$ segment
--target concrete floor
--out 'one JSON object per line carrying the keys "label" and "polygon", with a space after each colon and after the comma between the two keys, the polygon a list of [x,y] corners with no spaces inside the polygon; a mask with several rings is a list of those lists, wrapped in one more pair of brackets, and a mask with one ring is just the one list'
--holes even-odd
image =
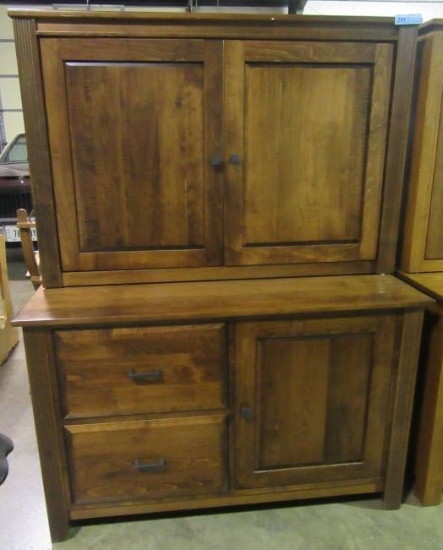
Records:
{"label": "concrete floor", "polygon": [[[10,471],[7,479],[0,487],[0,550],[101,550],[240,550],[254,548],[254,550],[397,550],[443,550],[443,505],[422,509],[411,495],[398,511],[384,511],[379,499],[336,500],[296,503],[289,505],[225,511],[154,516],[134,520],[99,522],[71,529],[70,539],[65,542],[51,545],[47,521],[26,370],[23,346],[21,341],[6,363],[0,367],[0,431],[13,439],[16,448],[9,456]],[[16,312],[33,292],[31,284],[23,278],[24,271],[17,258],[10,267],[12,299]]]}

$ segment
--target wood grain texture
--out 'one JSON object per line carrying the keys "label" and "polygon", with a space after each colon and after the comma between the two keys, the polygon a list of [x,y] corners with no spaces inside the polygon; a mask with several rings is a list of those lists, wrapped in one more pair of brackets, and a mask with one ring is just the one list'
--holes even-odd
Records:
{"label": "wood grain texture", "polygon": [[[35,17],[37,21],[40,35],[61,36],[70,36],[80,33],[92,36],[157,36],[182,36],[187,35],[218,38],[228,35],[239,38],[272,37],[276,39],[302,39],[310,37],[321,40],[326,39],[395,41],[399,35],[392,18],[350,17],[342,18],[323,16],[312,17],[275,15],[190,14],[161,13],[103,13],[58,11],[13,9],[8,12],[12,18]],[[127,21],[132,21],[131,30],[128,26]]]}
{"label": "wood grain texture", "polygon": [[[66,428],[73,494],[73,500],[76,504],[98,502],[102,504],[117,501],[122,505],[126,501],[180,498],[191,495],[222,493],[225,488],[226,468],[224,459],[225,433],[223,415],[215,415],[140,421],[79,425],[71,425]],[[140,471],[143,465],[147,466],[146,471]],[[160,466],[148,469],[151,464]]]}
{"label": "wood grain texture", "polygon": [[[246,488],[274,487],[325,481],[360,480],[371,477],[382,477],[389,392],[389,379],[392,366],[395,338],[396,316],[368,316],[300,321],[238,323],[236,331],[236,361],[237,371],[235,432],[236,436],[236,454],[235,477],[237,487]],[[246,417],[242,412],[245,407],[252,412]]]}
{"label": "wood grain texture", "polygon": [[439,271],[443,269],[443,261],[439,258],[442,234],[440,225],[443,181],[442,162],[443,154],[441,137],[442,133],[443,67],[443,32],[428,35],[420,44],[420,57],[421,61],[418,74],[418,95],[415,116],[414,136],[412,154],[412,163],[405,223],[401,267],[405,271],[413,272],[428,271]]}
{"label": "wood grain texture", "polygon": [[429,295],[439,303],[443,302],[443,273],[411,273],[399,272],[398,275],[401,279],[419,290],[425,294]]}
{"label": "wood grain texture", "polygon": [[417,441],[415,452],[415,464],[414,468],[415,476],[414,490],[417,497],[423,505],[438,505],[442,502],[443,479],[443,309],[440,303],[429,315],[430,331],[424,335],[424,342],[427,352],[425,356],[427,361],[419,366],[424,372],[424,382]]}
{"label": "wood grain texture", "polygon": [[377,480],[370,479],[363,482],[350,482],[318,483],[292,487],[281,490],[276,488],[271,491],[256,490],[252,491],[233,491],[228,494],[210,497],[195,495],[190,498],[183,497],[183,499],[177,501],[165,500],[152,503],[131,503],[124,506],[109,504],[105,506],[99,506],[95,504],[74,506],[71,514],[72,520],[80,520],[97,518],[125,516],[131,515],[164,512],[187,511],[208,508],[217,508],[229,506],[255,505],[265,503],[292,501],[313,498],[324,498],[348,495],[358,495],[376,493],[381,492],[381,483]]}
{"label": "wood grain texture", "polygon": [[411,421],[419,351],[420,347],[424,310],[411,310],[404,313],[401,331],[398,362],[392,380],[392,424],[386,465],[385,488],[383,498],[386,509],[398,509],[403,497],[403,484]]}
{"label": "wood grain texture", "polygon": [[223,325],[189,325],[176,327],[152,327],[57,331],[54,336],[55,354],[63,391],[66,418],[81,418],[142,413],[206,410],[223,408],[226,396],[226,382],[224,375],[226,354],[224,329]]}
{"label": "wood grain texture", "polygon": [[145,285],[120,285],[117,292],[113,286],[38,290],[14,321],[17,326],[73,326],[110,325],[119,323],[172,322],[197,320],[276,316],[303,314],[320,314],[344,311],[368,311],[427,306],[433,300],[391,276],[379,276],[363,275],[310,278],[256,280],[252,281],[224,281]]}
{"label": "wood grain texture", "polygon": [[36,216],[39,238],[39,248],[41,261],[40,268],[46,287],[58,287],[62,286],[60,258],[56,224],[51,165],[47,132],[47,124],[44,105],[44,99],[38,40],[36,36],[36,26],[35,21],[28,19],[14,20],[14,32],[24,119],[26,131],[31,178],[33,204]]}
{"label": "wood grain texture", "polygon": [[240,44],[230,40],[226,45],[226,155],[238,154],[243,161],[238,165],[227,165],[226,260],[228,265],[371,260],[376,259],[391,79],[392,47],[388,45],[337,43],[244,42]]}
{"label": "wood grain texture", "polygon": [[68,534],[70,505],[69,481],[65,449],[62,431],[58,384],[55,369],[51,335],[48,331],[31,329],[23,332],[34,417],[48,516],[51,537],[54,542],[64,540]]}
{"label": "wood grain texture", "polygon": [[193,282],[207,280],[223,280],[254,279],[288,277],[346,275],[353,274],[357,275],[375,273],[375,262],[340,262],[309,264],[298,264],[252,266],[193,268],[121,270],[86,272],[63,272],[63,286],[86,286],[131,284],[186,281]]}
{"label": "wood grain texture", "polygon": [[400,275],[402,279],[436,299],[437,303],[433,304],[427,308],[425,327],[422,338],[422,351],[419,364],[420,376],[423,381],[420,387],[421,392],[419,398],[422,407],[418,412],[418,434],[416,439],[414,472],[415,480],[414,490],[417,497],[423,505],[439,505],[442,499],[443,479],[443,311],[442,307],[443,299],[443,273],[429,273],[411,274],[402,272]]}
{"label": "wood grain texture", "polygon": [[52,83],[46,95],[54,177],[54,184],[63,270],[84,271],[110,269],[125,270],[154,267],[191,267],[217,265],[222,261],[222,246],[220,214],[223,208],[223,195],[219,172],[209,164],[210,156],[219,153],[221,141],[221,117],[217,107],[221,102],[222,44],[195,40],[139,41],[103,40],[98,48],[95,41],[85,39],[80,42],[73,40],[41,40],[44,80]]}
{"label": "wood grain texture", "polygon": [[399,30],[399,37],[394,78],[394,86],[392,94],[392,104],[388,142],[388,151],[385,170],[385,182],[383,203],[389,205],[382,212],[377,273],[393,273],[396,265],[396,260],[405,171],[405,167],[409,133],[413,82],[416,55],[417,35],[417,27],[401,26]]}

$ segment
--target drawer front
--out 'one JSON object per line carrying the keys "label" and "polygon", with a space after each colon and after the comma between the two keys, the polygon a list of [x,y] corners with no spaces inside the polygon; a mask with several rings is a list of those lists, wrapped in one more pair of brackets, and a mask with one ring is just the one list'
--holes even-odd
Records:
{"label": "drawer front", "polygon": [[226,485],[225,478],[225,416],[219,415],[202,416],[66,426],[73,504],[79,504],[120,501],[149,500],[163,498],[179,498],[190,495],[203,495],[218,494],[224,490]]}
{"label": "drawer front", "polygon": [[218,409],[224,406],[225,396],[224,368],[225,364],[225,330],[222,324],[169,327],[115,328],[91,330],[64,330],[55,332],[55,350],[62,388],[64,415],[71,418],[128,414]]}

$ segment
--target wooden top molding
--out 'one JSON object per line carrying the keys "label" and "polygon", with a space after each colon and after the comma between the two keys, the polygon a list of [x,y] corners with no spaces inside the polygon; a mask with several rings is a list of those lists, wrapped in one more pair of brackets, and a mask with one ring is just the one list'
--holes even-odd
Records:
{"label": "wooden top molding", "polygon": [[427,273],[413,274],[402,272],[399,275],[401,279],[423,292],[431,296],[440,302],[443,302],[443,273]]}
{"label": "wooden top molding", "polygon": [[135,285],[49,289],[39,289],[14,320],[16,326],[35,326],[56,327],[74,325],[82,325],[155,322],[160,323],[180,321],[250,318],[313,314],[322,314],[422,307],[431,304],[433,300],[392,276],[374,275],[345,276],[278,279]]}
{"label": "wooden top molding", "polygon": [[95,11],[68,11],[40,9],[13,8],[8,10],[8,15],[14,19],[31,19],[36,21],[36,31],[38,36],[146,36],[163,36],[167,30],[168,37],[186,36],[219,38],[226,37],[248,38],[273,37],[274,31],[276,39],[304,38],[317,39],[396,41],[399,33],[393,18],[377,17],[284,15],[276,14],[179,13]]}
{"label": "wooden top molding", "polygon": [[439,19],[433,19],[429,21],[428,21],[419,27],[419,36],[423,36],[435,31],[442,31],[443,29],[443,19],[441,18]]}

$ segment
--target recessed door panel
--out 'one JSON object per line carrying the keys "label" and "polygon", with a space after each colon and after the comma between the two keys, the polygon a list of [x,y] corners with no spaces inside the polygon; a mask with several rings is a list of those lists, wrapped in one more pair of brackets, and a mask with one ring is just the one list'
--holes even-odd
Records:
{"label": "recessed door panel", "polygon": [[390,45],[359,44],[232,42],[226,46],[226,127],[236,127],[228,136],[227,148],[229,159],[235,152],[241,159],[241,163],[229,163],[227,174],[228,191],[227,228],[228,234],[227,263],[232,264],[322,262],[376,260],[378,243],[390,94],[393,51]]}
{"label": "recessed door panel", "polygon": [[389,416],[388,402],[396,324],[395,316],[367,316],[347,319],[250,323],[238,323],[236,357],[238,368],[236,402],[236,441],[238,452],[236,460],[236,482],[239,487],[247,488],[354,479],[380,479],[382,475],[385,432]]}
{"label": "recessed door panel", "polygon": [[65,271],[206,266],[222,263],[221,213],[223,209],[223,191],[219,172],[210,164],[209,157],[220,154],[221,132],[221,89],[222,49],[220,43],[197,40],[102,40],[99,47],[94,40],[46,39],[42,41],[44,80],[51,83],[46,93],[57,214],[62,262]]}

